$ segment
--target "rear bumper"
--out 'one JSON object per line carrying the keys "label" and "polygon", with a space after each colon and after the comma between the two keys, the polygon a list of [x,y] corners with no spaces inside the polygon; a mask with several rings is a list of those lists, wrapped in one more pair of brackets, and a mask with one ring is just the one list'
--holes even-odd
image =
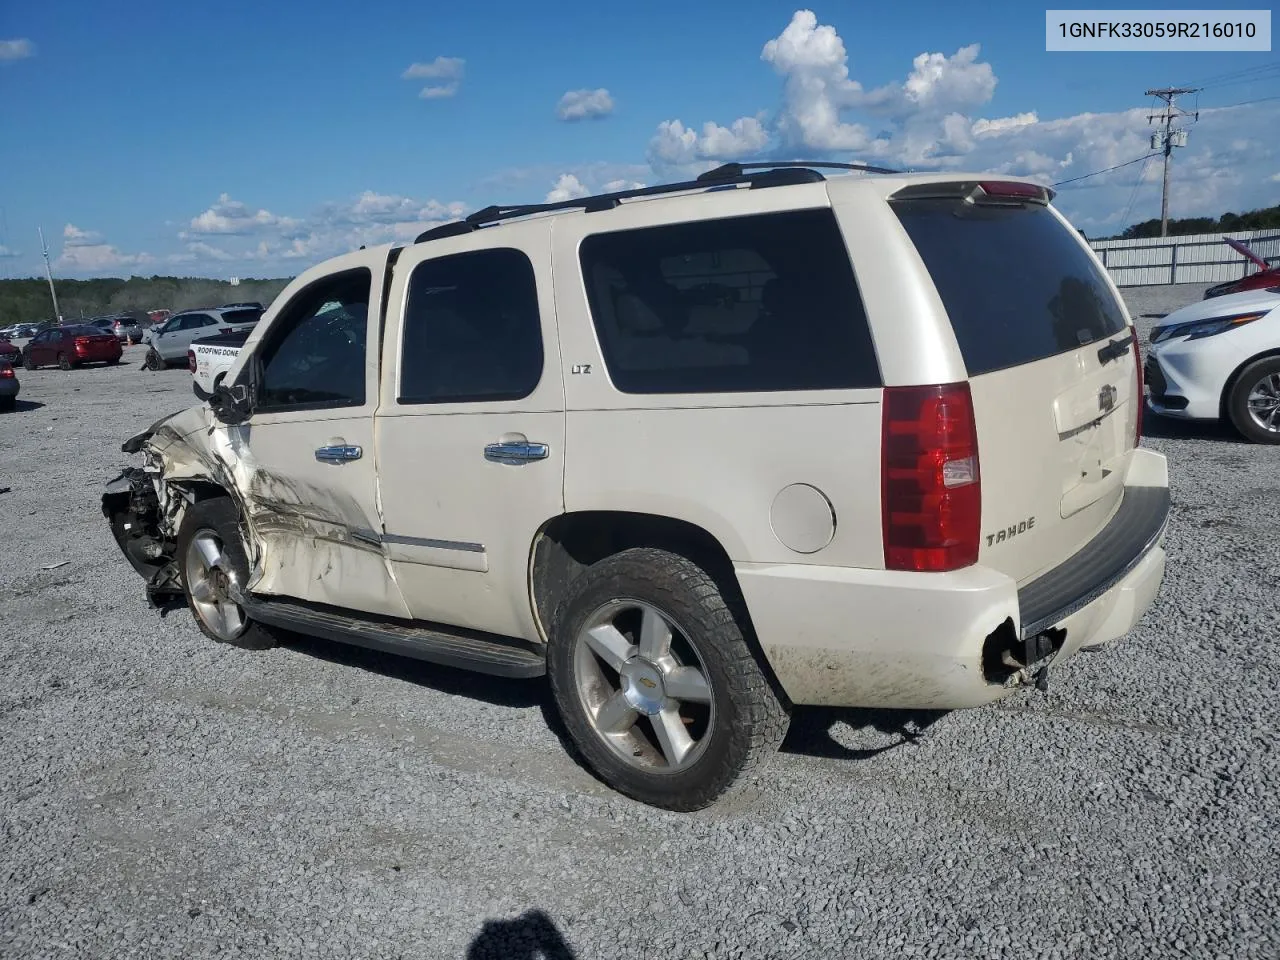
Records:
{"label": "rear bumper", "polygon": [[7,397],[16,397],[20,391],[20,381],[15,377],[13,378],[6,378],[0,379],[0,396]]}
{"label": "rear bumper", "polygon": [[989,669],[993,642],[1014,643],[1048,631],[1054,638],[1053,664],[1061,663],[1083,647],[1105,644],[1127,633],[1156,598],[1164,571],[1163,536],[1168,513],[1168,480],[1164,456],[1140,448],[1132,458],[1122,508],[1104,530],[1070,560],[1021,588],[1005,574],[980,565],[940,575],[802,565],[737,564],[737,575],[762,648],[787,696],[795,703],[869,707],[953,709],[981,705],[1010,693],[1023,678]]}

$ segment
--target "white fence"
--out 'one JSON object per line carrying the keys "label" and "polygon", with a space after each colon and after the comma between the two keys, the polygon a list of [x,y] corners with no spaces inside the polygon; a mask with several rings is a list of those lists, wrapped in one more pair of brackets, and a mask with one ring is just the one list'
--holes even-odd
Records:
{"label": "white fence", "polygon": [[1280,232],[1269,230],[1130,240],[1096,240],[1090,242],[1118,286],[1153,285],[1177,283],[1209,284],[1237,279],[1256,271],[1258,267],[1222,241],[1225,236],[1245,241],[1257,255],[1271,262],[1280,257]]}

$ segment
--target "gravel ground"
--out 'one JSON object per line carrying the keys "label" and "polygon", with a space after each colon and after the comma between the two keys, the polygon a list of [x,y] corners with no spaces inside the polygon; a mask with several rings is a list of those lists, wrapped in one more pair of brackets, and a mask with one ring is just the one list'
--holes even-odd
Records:
{"label": "gravel ground", "polygon": [[[101,484],[123,464],[122,438],[193,401],[186,371],[141,372],[142,348],[129,348],[121,368],[23,373],[22,410],[0,417],[0,488],[0,621],[0,955],[7,957],[605,958],[628,957],[1278,957],[1278,912],[1280,580],[1280,449],[1244,445],[1225,429],[1149,422],[1148,445],[1169,455],[1175,511],[1168,536],[1169,570],[1161,599],[1126,641],[1055,670],[1048,695],[1021,693],[991,708],[937,716],[842,710],[802,710],[766,781],[727,804],[687,817],[643,807],[610,792],[579,767],[561,742],[543,684],[494,681],[311,640],[254,654],[204,642],[184,610],[163,617],[145,604],[141,582],[119,556],[97,508]],[[1127,290],[1133,313],[1162,312],[1200,296],[1200,289]]]}

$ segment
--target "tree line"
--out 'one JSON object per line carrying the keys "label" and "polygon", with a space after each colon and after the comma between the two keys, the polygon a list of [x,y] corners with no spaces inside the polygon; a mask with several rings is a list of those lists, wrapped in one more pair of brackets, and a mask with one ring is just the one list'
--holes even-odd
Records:
{"label": "tree line", "polygon": [[[206,278],[154,276],[151,277],[105,278],[85,280],[55,279],[59,308],[64,320],[116,314],[141,314],[151,310],[168,309],[174,312],[202,307],[214,307],[228,302],[257,301],[267,306],[288,283],[290,279],[242,279],[238,285]],[[38,322],[55,319],[46,279],[0,280],[0,326],[26,322]]]}
{"label": "tree line", "polygon": [[[1280,205],[1239,214],[1228,212],[1217,218],[1206,217],[1171,219],[1168,226],[1168,236],[1176,236],[1216,233],[1228,233],[1250,230],[1280,230]],[[1132,225],[1117,237],[1106,239],[1135,239],[1156,238],[1160,237],[1160,219],[1152,219]]]}

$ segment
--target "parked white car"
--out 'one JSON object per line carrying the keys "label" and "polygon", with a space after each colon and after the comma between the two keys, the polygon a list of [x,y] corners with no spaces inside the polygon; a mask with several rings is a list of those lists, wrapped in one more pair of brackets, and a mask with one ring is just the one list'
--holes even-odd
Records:
{"label": "parked white car", "polygon": [[121,551],[146,579],[150,597],[182,596],[210,639],[244,647],[270,646],[281,628],[505,677],[547,677],[566,730],[602,779],[636,799],[682,811],[705,806],[758,769],[784,737],[792,704],[951,709],[994,702],[1076,654],[1123,637],[1154,600],[1164,573],[1169,494],[1166,458],[1138,445],[1141,392],[1136,338],[1115,285],[1041,185],[996,175],[886,174],[825,178],[815,165],[727,165],[691,181],[528,207],[489,208],[422,234],[413,245],[368,247],[325,262],[294,278],[250,336],[212,400],[159,422],[123,445],[145,461],[109,484],[102,503]]}
{"label": "parked white car", "polygon": [[1280,444],[1280,291],[1256,290],[1199,301],[1170,314],[1152,329],[1144,367],[1149,407],[1154,413],[1179,419],[1228,420],[1247,438],[1257,443]]}
{"label": "parked white car", "polygon": [[246,329],[237,332],[219,334],[194,341],[188,352],[188,362],[193,378],[193,391],[199,399],[208,400],[234,364],[251,331]]}
{"label": "parked white car", "polygon": [[257,308],[211,309],[186,311],[174,315],[161,326],[150,331],[146,341],[150,347],[144,364],[153,369],[170,365],[189,362],[188,351],[193,341],[218,334],[231,333],[254,328],[263,313]]}

